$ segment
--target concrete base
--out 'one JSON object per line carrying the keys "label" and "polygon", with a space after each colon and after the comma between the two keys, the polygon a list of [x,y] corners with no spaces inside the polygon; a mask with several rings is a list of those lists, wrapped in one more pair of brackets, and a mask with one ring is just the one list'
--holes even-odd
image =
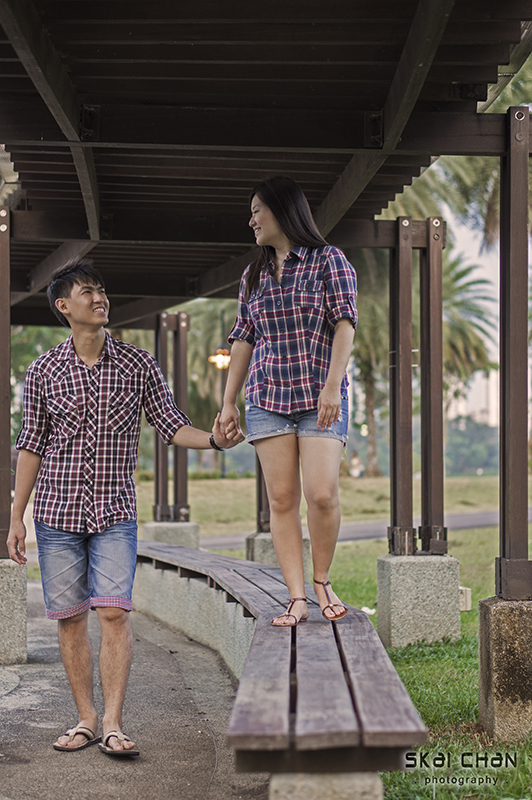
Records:
{"label": "concrete base", "polygon": [[[271,533],[256,532],[246,536],[246,559],[276,567],[280,567],[275,551],[272,538]],[[311,551],[309,534],[305,531],[303,534],[303,561],[305,581],[312,582]]]}
{"label": "concrete base", "polygon": [[460,636],[459,561],[449,556],[398,556],[389,555],[378,558],[377,568],[378,576],[378,633],[385,647],[402,647],[408,644],[424,640],[428,642],[439,641],[446,637],[456,641]]}
{"label": "concrete base", "polygon": [[377,773],[370,772],[360,773],[316,774],[276,774],[271,776],[269,800],[383,800],[384,795],[382,781]]}
{"label": "concrete base", "polygon": [[8,665],[26,663],[27,659],[27,572],[25,566],[20,566],[7,559],[0,559],[0,665]]}
{"label": "concrete base", "polygon": [[153,541],[160,542],[198,549],[200,541],[199,526],[197,523],[189,522],[151,522],[142,524],[140,538],[145,541]]}
{"label": "concrete base", "polygon": [[529,734],[532,730],[532,601],[510,601],[492,597],[479,601],[479,660],[480,664],[479,687],[479,716],[480,722],[490,737],[503,742],[513,742]]}
{"label": "concrete base", "polygon": [[180,577],[172,569],[155,569],[151,563],[137,563],[137,568],[132,597],[134,609],[155,617],[173,628],[181,631],[190,638],[219,652],[233,675],[239,680],[248,653],[255,628],[255,619],[243,616],[243,607],[238,603],[229,601],[225,591],[209,587],[206,578],[190,578]]}

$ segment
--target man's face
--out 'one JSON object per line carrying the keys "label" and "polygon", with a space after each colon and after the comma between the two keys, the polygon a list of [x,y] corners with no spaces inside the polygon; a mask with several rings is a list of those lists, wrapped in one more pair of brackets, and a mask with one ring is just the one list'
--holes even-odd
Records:
{"label": "man's face", "polygon": [[59,310],[68,320],[70,324],[87,325],[97,328],[104,326],[108,323],[110,304],[103,286],[85,282],[74,284],[69,298],[58,298],[56,305]]}

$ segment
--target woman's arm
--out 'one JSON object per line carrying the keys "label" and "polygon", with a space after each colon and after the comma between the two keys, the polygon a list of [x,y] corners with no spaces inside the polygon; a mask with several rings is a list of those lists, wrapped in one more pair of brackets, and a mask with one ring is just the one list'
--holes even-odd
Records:
{"label": "woman's arm", "polygon": [[23,521],[24,514],[32,491],[35,484],[42,460],[41,456],[28,450],[20,449],[17,462],[14,498],[11,516],[10,527],[7,540],[7,547],[10,558],[21,566],[26,563],[25,551],[26,528]]}
{"label": "woman's arm", "polygon": [[341,385],[352,349],[355,331],[352,321],[348,318],[341,318],[335,325],[331,356],[327,379],[318,399],[318,415],[317,426],[322,430],[337,422],[341,408]]}
{"label": "woman's arm", "polygon": [[[211,433],[188,425],[183,425],[177,431],[171,439],[172,444],[188,448],[197,449],[209,449],[211,446],[210,441]],[[228,449],[245,440],[245,438],[238,426],[235,427],[225,435],[221,433],[220,424],[220,414],[218,414],[215,419],[212,430],[212,434],[215,442],[220,449]]]}
{"label": "woman's arm", "polygon": [[225,436],[234,428],[239,428],[239,411],[236,404],[237,399],[245,380],[249,367],[253,350],[253,345],[241,340],[235,340],[232,345],[230,367],[229,367],[220,420],[221,431]]}

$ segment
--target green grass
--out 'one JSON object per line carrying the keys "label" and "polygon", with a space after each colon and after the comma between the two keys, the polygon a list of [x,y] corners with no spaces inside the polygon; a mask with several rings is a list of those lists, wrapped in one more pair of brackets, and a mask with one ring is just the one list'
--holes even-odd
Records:
{"label": "green grass", "polygon": [[[191,510],[191,520],[200,524],[200,536],[232,535],[252,532],[255,528],[256,503],[254,478],[241,478],[237,480],[190,480],[188,486],[188,497]],[[388,478],[367,478],[357,479],[343,475],[340,479],[340,496],[343,522],[385,519],[389,517],[390,507],[390,486]],[[498,478],[493,476],[448,478],[445,483],[445,513],[481,511],[498,508]],[[137,481],[139,522],[151,521],[154,493],[153,482]],[[414,514],[420,514],[420,480],[414,480]],[[303,501],[301,510],[302,518],[306,518],[306,507]],[[531,483],[530,503],[532,506],[532,480]]]}

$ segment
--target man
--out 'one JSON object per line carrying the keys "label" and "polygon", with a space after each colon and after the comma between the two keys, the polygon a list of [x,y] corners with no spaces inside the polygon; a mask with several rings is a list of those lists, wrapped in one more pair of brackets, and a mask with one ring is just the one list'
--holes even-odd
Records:
{"label": "man", "polygon": [[139,348],[113,339],[104,328],[109,318],[109,303],[101,276],[87,259],[75,259],[55,272],[47,291],[51,308],[62,323],[71,326],[72,336],[30,364],[25,381],[23,425],[16,442],[19,454],[10,529],[7,542],[10,557],[18,564],[26,564],[24,512],[35,483],[34,516],[47,617],[58,620],[60,651],[79,714],[79,724],[57,740],[53,748],[65,751],[79,750],[100,741],[97,715],[93,700],[93,656],[88,635],[88,613],[96,608],[102,633],[99,663],[105,708],[100,749],[109,755],[130,756],[139,755],[135,745],[122,731],[122,710],[132,658],[133,640],[129,617],[136,560],[136,502],[133,475],[137,460],[142,408],[148,421],[166,443],[197,449],[232,447],[244,439],[239,429],[222,436],[217,417],[212,434],[192,427],[186,416],[178,409],[154,357]]}

